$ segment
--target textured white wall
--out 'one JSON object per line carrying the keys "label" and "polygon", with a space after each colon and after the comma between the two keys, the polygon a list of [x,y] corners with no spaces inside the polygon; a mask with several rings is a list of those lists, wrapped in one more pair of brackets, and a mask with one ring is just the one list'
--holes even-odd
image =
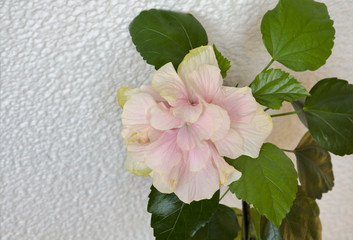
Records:
{"label": "textured white wall", "polygon": [[[232,65],[227,82],[249,83],[271,58],[262,44],[259,28],[261,18],[266,11],[275,6],[275,0],[232,0],[216,1],[212,0],[188,1],[160,0],[156,1],[122,0],[87,1],[73,0],[4,0],[0,2],[1,106],[1,239],[83,239],[152,239],[152,231],[149,226],[150,217],[146,210],[150,179],[136,177],[126,171],[124,166],[125,152],[119,133],[121,129],[120,114],[115,95],[119,86],[128,84],[135,86],[150,82],[154,69],[145,63],[135,50],[128,33],[128,24],[142,9],[160,8],[192,12],[206,28],[211,43],[215,43],[223,54],[230,58]],[[336,179],[334,190],[326,194],[320,202],[324,239],[352,239],[353,199],[353,162],[351,157],[333,157],[333,165]],[[307,72],[294,75],[309,88],[321,78],[335,76],[352,81],[353,71],[353,0],[326,0],[330,14],[335,21],[336,39],[332,55],[325,66],[315,73]],[[273,134],[270,140],[282,147],[295,147],[305,130],[294,116],[275,119],[275,130],[284,130],[283,135]],[[286,105],[284,110],[290,110],[290,106]]]}

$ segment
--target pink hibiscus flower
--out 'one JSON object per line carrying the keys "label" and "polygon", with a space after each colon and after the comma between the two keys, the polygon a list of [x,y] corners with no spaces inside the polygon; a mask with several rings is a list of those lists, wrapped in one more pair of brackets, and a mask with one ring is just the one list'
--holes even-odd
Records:
{"label": "pink hibiscus flower", "polygon": [[226,162],[222,157],[236,158],[242,155],[257,157],[261,146],[272,130],[272,122],[270,116],[264,112],[259,104],[255,100],[249,87],[238,88],[222,86],[223,82],[213,48],[209,46],[203,46],[192,50],[187,54],[176,72],[171,62],[160,68],[153,76],[152,85],[138,88],[123,87],[119,89],[118,96],[119,104],[123,107],[122,120],[123,126],[122,135],[127,146],[127,169],[134,174],[142,176],[152,176],[153,184],[160,192],[167,193],[173,192],[185,203],[211,198],[221,185],[225,183],[228,177],[235,169]]}

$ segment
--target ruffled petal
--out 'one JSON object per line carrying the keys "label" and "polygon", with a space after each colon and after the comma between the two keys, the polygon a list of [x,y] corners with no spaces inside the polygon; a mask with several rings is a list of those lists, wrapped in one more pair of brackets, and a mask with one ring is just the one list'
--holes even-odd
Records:
{"label": "ruffled petal", "polygon": [[173,181],[170,181],[166,175],[167,174],[160,173],[156,171],[152,171],[150,174],[150,175],[153,179],[153,185],[159,192],[168,194],[173,192],[175,187],[174,186]]}
{"label": "ruffled petal", "polygon": [[139,93],[134,95],[125,103],[123,111],[122,116],[121,115],[123,125],[126,127],[128,126],[134,128],[135,130],[149,126],[149,109],[156,104],[153,98],[149,94],[143,93]]}
{"label": "ruffled petal", "polygon": [[199,171],[204,168],[209,161],[210,161],[211,153],[208,144],[205,143],[192,149],[187,153],[188,155],[186,161],[188,161],[189,165],[189,170],[195,172]]}
{"label": "ruffled petal", "polygon": [[227,135],[223,138],[219,140],[214,142],[214,144],[219,154],[219,155],[234,159],[240,156],[244,153],[244,145],[242,136],[234,129],[230,128],[230,129]]}
{"label": "ruffled petal", "polygon": [[153,128],[160,130],[168,130],[174,128],[180,128],[184,123],[184,121],[174,116],[170,108],[168,108],[162,103],[161,103],[152,107],[150,111],[150,123]]}
{"label": "ruffled petal", "polygon": [[221,75],[218,66],[206,65],[201,65],[197,70],[192,72],[183,79],[187,88],[194,92],[198,98],[202,99],[208,103],[211,103],[216,96],[219,100],[221,93],[222,95],[221,88],[223,80]]}
{"label": "ruffled petal", "polygon": [[152,79],[152,86],[160,95],[162,97],[168,101],[177,101],[178,98],[182,98],[186,96],[187,96],[185,85],[176,72],[172,64],[173,63],[167,63],[158,70],[157,70]]}
{"label": "ruffled petal", "polygon": [[190,50],[190,52],[184,57],[183,61],[179,64],[178,69],[178,73],[179,75],[184,81],[186,76],[187,76],[194,71],[204,64],[211,65],[218,67],[218,63],[212,46],[206,45],[208,46],[203,46]]}
{"label": "ruffled petal", "polygon": [[160,138],[150,144],[145,158],[146,158],[145,162],[151,169],[156,171],[165,173],[169,173],[173,167],[179,164],[182,159],[182,153],[177,143],[177,138],[178,130],[168,130],[163,133]]}
{"label": "ruffled petal", "polygon": [[247,87],[240,88],[228,87],[223,87],[222,89],[226,97],[223,100],[223,104],[229,115],[232,123],[235,122],[240,122],[247,123],[252,119],[253,115],[256,111],[257,107],[257,103],[252,95],[251,88]]}
{"label": "ruffled petal", "polygon": [[183,120],[184,121],[190,123],[196,122],[199,118],[202,112],[203,108],[202,104],[191,105],[191,104],[187,102],[185,103],[172,108],[172,111],[175,117],[176,117]]}
{"label": "ruffled petal", "polygon": [[148,94],[151,95],[156,102],[166,102],[166,100],[160,96],[159,92],[157,92],[157,91],[153,89],[151,85],[143,85],[140,87],[140,91]]}
{"label": "ruffled petal", "polygon": [[210,160],[206,164],[204,168],[199,171],[191,171],[189,166],[187,166],[180,176],[179,181],[175,189],[175,193],[180,200],[188,204],[193,201],[198,201],[204,199],[208,199],[212,198],[213,194],[219,189],[219,179],[217,170],[213,166]]}
{"label": "ruffled petal", "polygon": [[192,124],[191,125],[200,138],[202,140],[206,139],[211,139],[212,141],[216,141],[221,139],[226,136],[230,128],[230,119],[226,110],[225,110],[219,106],[212,104],[204,104],[204,110],[198,121]]}
{"label": "ruffled petal", "polygon": [[214,165],[218,172],[219,176],[219,184],[221,185],[227,182],[228,177],[234,172],[237,170],[225,161],[223,157],[220,156],[211,144],[210,143],[210,148],[212,156],[212,160]]}
{"label": "ruffled petal", "polygon": [[196,134],[190,126],[186,125],[182,126],[184,127],[181,127],[178,133],[177,138],[177,143],[180,148],[184,151],[187,151],[195,147],[199,141],[197,136]]}
{"label": "ruffled petal", "polygon": [[254,158],[258,157],[260,149],[265,140],[270,134],[273,126],[271,117],[263,111],[262,107],[259,104],[257,110],[253,118],[250,122],[246,123],[239,123],[232,125],[244,139],[244,150],[245,150],[244,154]]}
{"label": "ruffled petal", "polygon": [[150,174],[151,170],[144,162],[144,157],[146,149],[146,146],[139,145],[135,144],[132,144],[128,146],[128,149],[126,163],[126,167],[128,171],[138,176],[147,176]]}

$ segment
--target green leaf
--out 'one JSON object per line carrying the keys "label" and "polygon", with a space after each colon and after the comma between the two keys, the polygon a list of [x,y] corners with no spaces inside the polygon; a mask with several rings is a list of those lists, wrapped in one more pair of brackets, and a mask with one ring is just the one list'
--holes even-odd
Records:
{"label": "green leaf", "polygon": [[261,216],[258,211],[254,208],[251,208],[250,210],[251,222],[252,226],[256,239],[259,239],[260,237],[260,224]]}
{"label": "green leaf", "polygon": [[320,80],[310,91],[311,96],[307,98],[303,109],[307,117],[309,131],[316,142],[325,149],[337,155],[353,154],[353,85],[348,83],[347,81],[334,78]]}
{"label": "green leaf", "polygon": [[154,230],[154,235],[157,240],[162,240],[167,239],[172,240],[189,239],[202,227],[207,223],[208,223],[212,216],[217,210],[219,199],[219,191],[217,191],[211,199],[195,201],[190,204],[186,204],[179,200],[175,194],[164,194],[160,192],[152,186],[148,204],[148,212],[152,213],[151,225]]}
{"label": "green leaf", "polygon": [[237,208],[232,208],[235,213],[236,213],[238,221],[238,223],[240,227],[240,232],[239,230],[237,237],[233,240],[242,240],[243,234],[243,223],[242,214],[242,210],[241,210]]}
{"label": "green leaf", "polygon": [[273,223],[269,221],[266,217],[262,216],[261,219],[260,227],[261,229],[261,240],[282,240],[281,234],[279,230]]}
{"label": "green leaf", "polygon": [[219,52],[214,44],[213,43],[213,47],[218,64],[219,68],[220,68],[222,77],[225,78],[227,76],[227,72],[231,66],[230,61],[226,58]]}
{"label": "green leaf", "polygon": [[143,11],[132,21],[129,27],[130,34],[137,50],[146,61],[157,69],[171,61],[176,69],[187,53],[192,49],[203,45],[207,45],[208,41],[207,35],[201,24],[190,14],[163,10],[151,9],[152,10]]}
{"label": "green leaf", "polygon": [[297,189],[297,175],[292,162],[279,148],[274,145],[266,142],[262,147],[258,158],[254,159],[247,156],[242,156],[236,159],[227,159],[227,162],[233,166],[243,174],[240,179],[230,184],[230,190],[236,194],[237,198],[241,199],[254,206],[258,210],[260,214],[265,216],[278,227],[280,225],[282,220],[289,211],[292,204],[295,198],[295,194]]}
{"label": "green leaf", "polygon": [[289,68],[296,71],[315,70],[324,65],[326,61],[331,54],[331,50],[334,44],[335,29],[333,27],[333,22],[330,18],[325,4],[309,0],[280,0],[276,7],[265,14],[262,20],[261,26],[261,30],[263,37],[263,41],[268,51],[274,59]]}
{"label": "green leaf", "polygon": [[[305,103],[305,99],[307,98],[302,98],[304,99],[301,99],[297,101],[295,101],[291,103],[293,107],[295,110],[296,111],[303,110],[304,105]],[[304,126],[308,127],[307,120],[304,112],[301,112],[297,114],[297,115],[302,123],[303,123]]]}
{"label": "green leaf", "polygon": [[305,193],[299,185],[296,198],[290,212],[286,217],[283,222],[280,228],[281,233],[283,240],[296,240],[300,239],[315,240],[321,240],[321,233],[322,229],[321,222],[319,217],[320,211],[316,201],[306,196]]}
{"label": "green leaf", "polygon": [[314,140],[308,131],[303,137],[299,143],[295,150],[295,154],[297,159],[297,166],[299,178],[301,184],[305,192],[310,198],[315,199],[321,199],[323,193],[325,193],[332,189],[334,185],[334,179],[330,154],[324,149],[319,146]]}
{"label": "green leaf", "polygon": [[291,102],[302,98],[310,95],[305,89],[294,77],[287,73],[279,69],[270,69],[257,75],[255,79],[250,86],[252,90],[253,95],[258,103],[267,107],[274,109],[280,109],[283,101]]}
{"label": "green leaf", "polygon": [[207,225],[200,229],[192,239],[195,240],[233,240],[237,236],[240,229],[237,216],[233,209],[226,206],[220,204],[217,209],[216,213],[212,217],[210,221]]}

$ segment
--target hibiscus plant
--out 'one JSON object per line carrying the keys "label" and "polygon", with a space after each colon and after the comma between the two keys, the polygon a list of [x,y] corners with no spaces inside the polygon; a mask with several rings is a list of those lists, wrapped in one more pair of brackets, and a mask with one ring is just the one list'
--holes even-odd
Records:
{"label": "hibiscus plant", "polygon": [[[335,30],[325,4],[309,0],[279,0],[277,6],[265,14],[261,23],[261,31],[264,44],[272,58],[269,63],[247,87],[224,86],[223,81],[230,67],[230,61],[223,56],[214,45],[208,45],[207,35],[203,27],[191,14],[153,9],[141,12],[130,24],[130,33],[137,50],[145,60],[156,68],[151,84],[138,87],[122,86],[118,92],[118,103],[123,108],[122,117],[123,129],[121,133],[127,148],[126,166],[129,171],[139,176],[150,176],[153,180],[147,209],[151,214],[151,223],[156,239],[207,239],[211,240],[256,239],[321,239],[321,227],[318,204],[314,201],[333,188],[334,182],[330,153],[342,156],[353,153],[353,85],[344,80],[333,78],[319,80],[309,92],[291,75],[283,70],[269,68],[275,60],[293,71],[315,70],[323,66],[330,55],[334,42]],[[296,113],[308,130],[294,150],[281,149],[271,143],[265,142],[272,130],[272,118]],[[235,209],[219,203],[222,197],[230,191],[243,202],[243,210]],[[295,111],[270,115],[265,112],[269,109],[277,110],[281,108],[283,101],[291,102]],[[241,178],[232,182],[227,181],[229,176],[236,171],[241,172]],[[297,170],[292,162],[285,152],[293,152],[297,160]],[[225,183],[229,189],[221,197],[219,187]]]}

